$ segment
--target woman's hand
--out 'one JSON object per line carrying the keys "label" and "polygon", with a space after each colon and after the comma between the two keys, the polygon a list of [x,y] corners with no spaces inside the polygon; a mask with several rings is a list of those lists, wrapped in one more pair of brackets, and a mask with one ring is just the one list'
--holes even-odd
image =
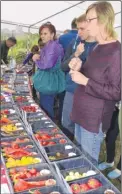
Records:
{"label": "woman's hand", "polygon": [[80,70],[82,66],[82,61],[78,58],[74,58],[70,61],[69,66],[69,68],[75,71],[80,71]]}
{"label": "woman's hand", "polygon": [[71,76],[72,80],[73,81],[78,84],[86,86],[88,82],[89,78],[88,78],[81,73],[77,71],[70,70],[70,72],[69,72]]}
{"label": "woman's hand", "polygon": [[34,62],[38,60],[40,60],[40,55],[38,54],[34,54],[32,58],[32,59]]}

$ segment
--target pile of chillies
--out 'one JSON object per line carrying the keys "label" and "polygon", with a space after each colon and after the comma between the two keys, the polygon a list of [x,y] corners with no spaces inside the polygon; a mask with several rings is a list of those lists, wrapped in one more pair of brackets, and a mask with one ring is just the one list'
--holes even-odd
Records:
{"label": "pile of chillies", "polygon": [[27,112],[36,112],[36,107],[32,106],[23,106],[22,109],[23,110]]}

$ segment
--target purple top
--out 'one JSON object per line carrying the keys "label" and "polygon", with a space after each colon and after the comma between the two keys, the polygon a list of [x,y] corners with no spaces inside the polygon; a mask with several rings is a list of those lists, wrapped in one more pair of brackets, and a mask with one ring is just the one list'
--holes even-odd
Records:
{"label": "purple top", "polygon": [[57,42],[59,41],[49,41],[42,49],[40,52],[40,60],[37,60],[35,63],[39,69],[44,69],[42,70],[46,69],[51,68],[56,65],[56,61],[57,62],[59,58],[62,59],[64,54],[62,46]]}
{"label": "purple top", "polygon": [[26,57],[23,62],[24,65],[29,62],[30,58],[31,60],[33,56],[33,53],[31,52],[27,54]]}
{"label": "purple top", "polygon": [[100,123],[102,123],[103,129],[103,131],[107,131],[109,129],[112,116],[113,112],[116,102],[120,101],[121,99],[121,46],[118,40],[115,42],[104,45],[98,45],[88,58],[82,69],[82,73],[87,77],[89,78],[88,84],[86,86],[80,85],[76,90],[74,97],[74,101],[73,110],[71,116],[73,121],[89,131],[98,133],[99,129]]}

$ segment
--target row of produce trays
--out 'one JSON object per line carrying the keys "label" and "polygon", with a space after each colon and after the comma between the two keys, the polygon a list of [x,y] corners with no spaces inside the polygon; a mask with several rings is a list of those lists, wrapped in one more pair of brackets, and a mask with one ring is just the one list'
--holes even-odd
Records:
{"label": "row of produce trays", "polygon": [[45,160],[40,151],[36,145],[33,141],[31,137],[26,135],[26,136],[19,137],[21,136],[15,138],[15,137],[1,139],[1,152],[4,163],[7,169],[8,168],[24,166],[37,163],[45,163]]}
{"label": "row of produce trays", "polygon": [[[56,131],[55,124],[41,111],[37,112],[37,108],[32,110],[27,108],[29,107],[26,106],[31,106],[32,101],[30,102],[28,101],[32,99],[18,98],[18,99],[14,99],[15,103],[20,107],[25,106],[25,110],[27,114],[26,116],[27,120],[32,126],[34,133],[35,136],[40,144],[40,148],[43,146],[45,150],[50,161],[57,161],[56,164],[58,166],[62,175],[65,183],[65,181],[67,181],[71,189],[69,192],[78,193],[87,193],[85,192],[92,193],[102,193],[105,191],[105,187],[108,188],[113,189],[116,193],[120,193],[111,185],[106,183],[107,179],[101,179],[103,178],[96,168],[91,164],[91,166],[83,162],[87,165],[75,166],[72,167],[68,164],[78,164],[78,154],[73,156],[74,152],[67,152],[72,150],[72,146],[71,142],[67,142],[67,138],[64,136],[61,137],[62,133],[57,129]],[[24,191],[24,193],[40,192],[45,194],[49,194],[49,193],[54,191],[62,193],[60,189],[60,187],[56,186],[57,190],[53,190],[54,186],[45,187],[44,183],[41,182],[39,183],[44,185],[41,189],[31,189],[31,191]],[[21,149],[25,146],[32,146],[32,144],[28,142],[29,143],[22,143],[21,140],[23,140],[23,136],[22,139],[17,139],[18,143],[20,141],[19,145]],[[25,178],[24,181],[31,180],[33,180],[32,174],[30,172],[26,172],[28,177]],[[19,82],[21,86],[21,83],[24,81],[20,79],[16,79],[15,86],[16,84],[18,88]],[[68,168],[60,169],[60,165],[63,166],[63,163],[66,163],[67,161]],[[22,162],[25,161],[25,165],[29,165],[27,156],[26,159],[22,157]],[[23,92],[23,97],[27,97],[28,93]],[[71,159],[68,159],[69,157],[64,158],[69,154],[71,154]],[[39,176],[35,176],[34,179],[35,177],[38,181]],[[22,184],[28,185],[24,182],[19,182]],[[50,177],[48,177],[52,180],[54,178]],[[20,164],[17,160],[17,165]],[[29,180],[30,174],[32,179],[30,179]],[[31,162],[33,160],[29,158]],[[80,192],[78,190],[80,186]],[[16,143],[14,141],[15,145],[16,147]],[[55,152],[58,150],[60,152]],[[34,103],[32,106],[34,107]],[[40,131],[40,135],[38,132]],[[74,192],[74,188],[76,188],[75,190]],[[35,175],[39,175],[39,172],[38,174]],[[54,142],[51,141],[54,140]],[[58,165],[60,163],[59,167]],[[67,193],[66,190],[65,193]],[[40,164],[35,164],[38,165]]]}
{"label": "row of produce trays", "polygon": [[66,159],[71,158],[77,157],[81,155],[83,155],[82,154],[78,148],[61,132],[60,131],[56,132],[54,131],[58,129],[51,129],[53,130],[52,133],[49,129],[48,133],[43,133],[41,130],[34,133],[34,135],[32,136],[39,149],[41,150],[44,156],[48,161],[52,162]]}
{"label": "row of produce trays", "polygon": [[35,164],[22,167],[18,167],[9,169],[7,169],[7,174],[9,178],[8,179],[12,187],[12,188],[13,193],[28,194],[32,194],[30,193],[37,194],[55,194],[57,193],[55,192],[60,192],[56,194],[63,194],[66,192],[67,192],[65,187],[65,191],[64,188],[63,183],[59,183],[59,180],[57,175],[51,166],[50,166],[46,163],[42,163],[44,164]]}
{"label": "row of produce trays", "polygon": [[[83,193],[101,194],[119,194],[120,192],[112,185],[92,163],[84,156],[81,156],[81,157],[70,159],[65,160],[52,163],[54,168],[56,171],[61,180],[63,180],[67,186],[68,189],[70,193],[77,194]],[[114,192],[112,193],[110,193],[105,190],[109,190],[108,189]]]}

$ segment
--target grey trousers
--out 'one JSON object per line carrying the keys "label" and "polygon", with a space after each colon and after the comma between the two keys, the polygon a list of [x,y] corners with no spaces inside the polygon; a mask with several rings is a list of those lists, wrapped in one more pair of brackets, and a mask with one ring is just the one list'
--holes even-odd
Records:
{"label": "grey trousers", "polygon": [[70,118],[70,115],[72,111],[73,101],[74,94],[69,92],[66,92],[64,100],[63,108],[62,119],[62,123],[63,127],[67,129],[67,131],[68,129],[70,133],[74,135],[75,127],[75,123],[72,122]]}

